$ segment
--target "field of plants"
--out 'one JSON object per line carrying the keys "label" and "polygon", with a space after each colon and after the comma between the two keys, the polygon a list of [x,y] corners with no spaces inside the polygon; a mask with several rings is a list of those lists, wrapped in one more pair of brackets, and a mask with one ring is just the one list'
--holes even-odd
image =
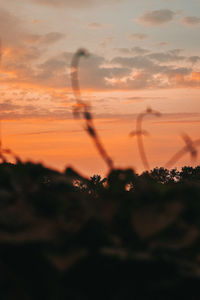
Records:
{"label": "field of plants", "polygon": [[42,165],[29,162],[24,163],[19,160],[14,164],[3,162],[0,166],[0,286],[1,300],[66,299],[160,299],[199,299],[200,266],[200,168],[185,167],[179,172],[175,169],[169,170],[160,167],[137,176],[132,169],[122,170],[113,168],[105,179],[95,175],[89,179],[84,178],[72,169],[68,168],[62,173],[46,168]]}

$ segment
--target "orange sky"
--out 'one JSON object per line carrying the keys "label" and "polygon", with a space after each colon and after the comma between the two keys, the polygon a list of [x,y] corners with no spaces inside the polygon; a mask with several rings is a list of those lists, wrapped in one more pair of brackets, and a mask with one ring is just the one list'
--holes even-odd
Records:
{"label": "orange sky", "polygon": [[[24,160],[32,160],[38,162],[42,162],[46,165],[62,170],[69,165],[87,175],[91,175],[95,173],[107,174],[107,167],[98,154],[90,138],[84,130],[81,122],[73,120],[52,121],[30,120],[21,120],[19,121],[6,121],[2,123],[3,146],[11,149],[16,153]],[[184,143],[179,135],[182,132],[189,132],[192,138],[197,139],[198,135],[197,129],[200,125],[199,116],[197,116],[195,122],[193,115],[186,119],[184,115],[176,116],[169,116],[165,115],[158,119],[152,118],[144,122],[144,129],[150,133],[150,136],[144,138],[145,147],[151,167],[160,166],[164,166],[167,161],[173,154],[184,146]],[[129,138],[128,133],[135,128],[135,118],[133,115],[133,120],[129,117],[124,119],[123,122],[120,118],[106,119],[98,119],[95,123],[106,149],[114,161],[115,167],[132,167],[139,172],[144,168],[139,155],[135,137]],[[188,154],[175,165],[180,168],[183,164],[192,164]],[[199,163],[199,157],[195,164]]]}
{"label": "orange sky", "polygon": [[[144,168],[138,152],[136,138],[129,138],[129,132],[135,129],[138,114],[150,107],[162,113],[159,119],[153,116],[146,117],[143,126],[151,135],[143,139],[151,168],[164,165],[171,156],[185,145],[180,135],[185,132],[194,140],[199,138],[200,112],[200,59],[199,52],[200,44],[199,35],[200,19],[196,12],[200,10],[200,2],[195,0],[179,0],[171,1],[155,0],[104,0],[100,1],[92,0],[25,0],[6,1],[0,0],[0,38],[1,42],[0,89],[0,107],[1,131],[3,146],[11,149],[23,159],[42,162],[51,167],[62,170],[69,164],[89,176],[95,173],[107,174],[107,167],[97,152],[92,141],[84,129],[84,122],[73,119],[72,113],[75,102],[70,80],[70,68],[73,55],[80,46],[89,49],[90,56],[80,60],[79,74],[83,100],[90,104],[95,123],[104,145],[116,167],[132,167],[140,173]],[[199,156],[196,162],[191,162],[190,156],[187,155],[177,163],[177,168],[187,164],[200,164]]]}

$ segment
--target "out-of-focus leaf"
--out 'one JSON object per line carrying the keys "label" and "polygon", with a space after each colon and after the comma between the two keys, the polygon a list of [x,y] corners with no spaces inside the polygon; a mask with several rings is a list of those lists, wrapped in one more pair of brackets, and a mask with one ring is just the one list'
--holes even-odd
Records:
{"label": "out-of-focus leaf", "polygon": [[174,249],[178,250],[184,248],[190,247],[196,242],[200,235],[200,233],[198,229],[194,226],[188,226],[186,231],[184,235],[181,237],[172,238],[168,237],[169,238],[164,240],[166,241],[159,241],[159,240],[151,242],[150,248],[153,249],[162,247],[164,249]]}
{"label": "out-of-focus leaf", "polygon": [[132,224],[133,228],[139,236],[141,238],[148,238],[158,233],[174,222],[179,215],[183,209],[183,205],[179,202],[170,202],[165,204],[164,203],[162,211],[159,211],[159,206],[158,205],[146,206],[139,208],[135,211],[133,212],[132,217]]}
{"label": "out-of-focus leaf", "polygon": [[77,249],[65,255],[48,255],[48,258],[53,265],[60,271],[66,271],[82,259],[86,257],[87,257],[88,253],[87,249]]}

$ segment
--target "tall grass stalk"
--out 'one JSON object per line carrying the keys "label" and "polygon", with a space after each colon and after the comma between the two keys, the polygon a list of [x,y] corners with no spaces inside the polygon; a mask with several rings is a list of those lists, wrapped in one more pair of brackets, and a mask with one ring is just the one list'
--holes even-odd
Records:
{"label": "tall grass stalk", "polygon": [[166,164],[165,167],[169,169],[170,168],[176,164],[185,154],[189,152],[191,156],[191,159],[194,160],[197,158],[198,153],[197,146],[199,146],[200,144],[200,139],[196,140],[197,141],[192,141],[192,140],[188,135],[184,133],[183,135],[182,133],[182,137],[186,145],[180,150],[174,154]]}
{"label": "tall grass stalk", "polygon": [[79,82],[78,69],[79,65],[79,61],[81,57],[88,57],[89,55],[88,51],[84,49],[79,49],[74,55],[72,59],[71,66],[71,83],[74,96],[76,100],[76,104],[73,112],[75,117],[80,117],[81,113],[85,121],[85,129],[89,135],[92,139],[99,153],[107,165],[109,169],[113,169],[113,162],[109,155],[107,153],[94,126],[93,119],[92,115],[90,111],[90,106],[82,100]]}
{"label": "tall grass stalk", "polygon": [[143,135],[148,135],[148,133],[142,129],[143,121],[144,117],[145,117],[148,115],[153,115],[157,117],[161,117],[161,113],[150,108],[147,108],[144,112],[139,114],[136,120],[136,131],[132,131],[130,134],[130,136],[134,136],[135,135],[137,139],[137,142],[140,155],[143,165],[146,170],[150,170],[150,166],[148,161],[144,145],[143,139]]}

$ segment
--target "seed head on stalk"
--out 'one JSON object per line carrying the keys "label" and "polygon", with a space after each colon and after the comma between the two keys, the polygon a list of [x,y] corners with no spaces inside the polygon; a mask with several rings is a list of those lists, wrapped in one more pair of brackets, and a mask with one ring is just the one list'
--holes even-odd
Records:
{"label": "seed head on stalk", "polygon": [[136,130],[131,132],[129,135],[132,136],[136,136],[137,140],[138,147],[141,158],[143,164],[145,169],[148,170],[150,169],[149,164],[145,150],[144,144],[143,141],[143,135],[148,135],[148,132],[142,129],[143,120],[145,116],[149,115],[153,115],[157,117],[161,117],[161,113],[157,111],[156,111],[149,107],[143,112],[139,114],[136,120]]}
{"label": "seed head on stalk", "polygon": [[166,164],[166,168],[170,168],[182,158],[186,153],[190,153],[191,159],[192,160],[196,160],[197,156],[198,156],[198,152],[197,147],[198,146],[200,145],[200,139],[194,141],[185,133],[182,134],[182,139],[184,140],[185,144],[185,146],[180,150],[174,154],[171,158]]}
{"label": "seed head on stalk", "polygon": [[113,169],[113,162],[112,160],[107,153],[103,146],[101,142],[98,134],[95,128],[92,115],[90,111],[90,107],[86,102],[82,100],[79,82],[78,69],[79,71],[79,61],[81,57],[88,57],[89,55],[88,51],[84,49],[79,49],[74,55],[72,59],[71,66],[71,84],[74,95],[76,102],[73,112],[75,118],[76,117],[80,118],[82,114],[85,121],[85,129],[86,131],[92,139],[99,153],[106,163],[108,165],[109,169]]}

